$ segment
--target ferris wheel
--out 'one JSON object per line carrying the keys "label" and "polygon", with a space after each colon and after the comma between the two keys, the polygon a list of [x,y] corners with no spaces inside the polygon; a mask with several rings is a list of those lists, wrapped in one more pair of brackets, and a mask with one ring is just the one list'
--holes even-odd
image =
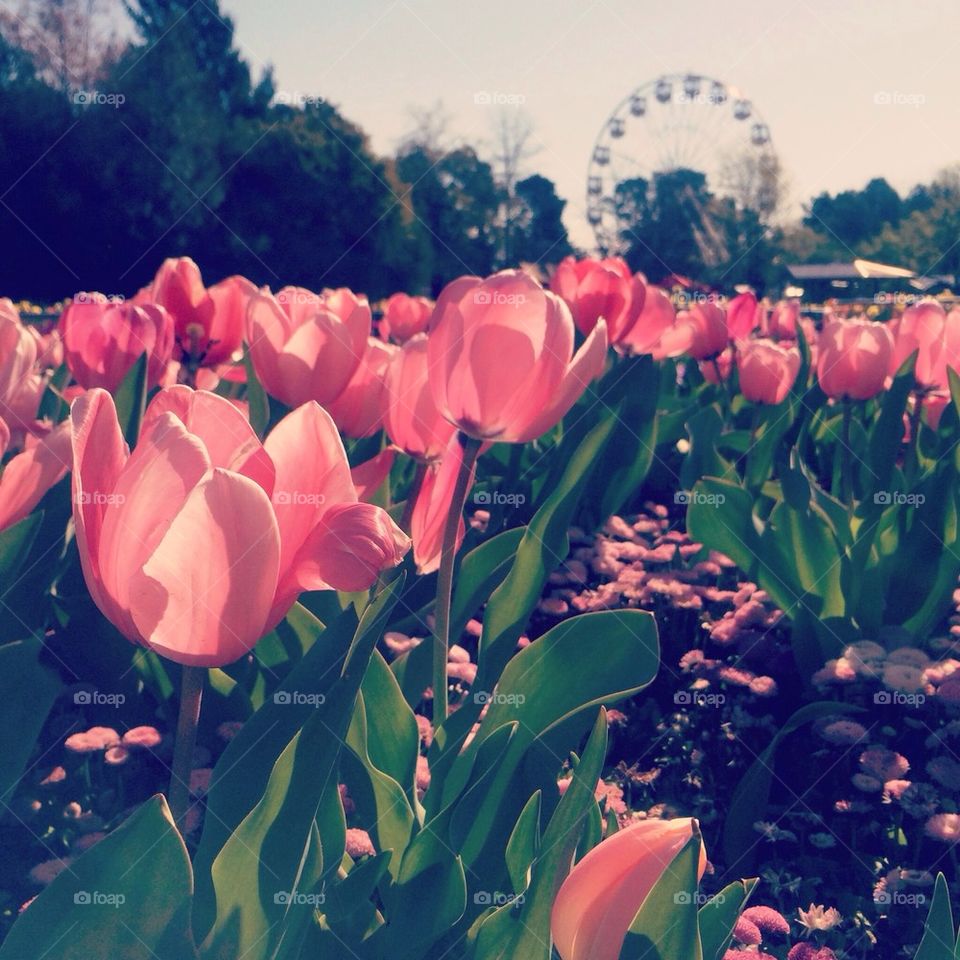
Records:
{"label": "ferris wheel", "polygon": [[736,192],[736,181],[750,165],[757,170],[771,169],[775,160],[769,127],[751,102],[736,87],[698,73],[667,74],[638,86],[618,104],[602,127],[593,148],[588,171],[586,205],[587,217],[602,255],[623,254],[625,245],[621,238],[621,208],[618,196],[623,184],[642,180],[651,185],[655,174],[686,169],[706,174],[708,190],[717,195],[731,195]]}

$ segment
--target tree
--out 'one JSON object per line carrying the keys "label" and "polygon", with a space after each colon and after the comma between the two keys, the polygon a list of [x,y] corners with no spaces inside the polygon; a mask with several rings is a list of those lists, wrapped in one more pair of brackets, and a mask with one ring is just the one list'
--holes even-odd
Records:
{"label": "tree", "polygon": [[564,257],[574,252],[562,219],[566,201],[557,196],[555,186],[552,181],[538,174],[519,180],[516,187],[517,208],[513,224],[512,251],[515,263],[535,263],[542,266],[558,263]]}

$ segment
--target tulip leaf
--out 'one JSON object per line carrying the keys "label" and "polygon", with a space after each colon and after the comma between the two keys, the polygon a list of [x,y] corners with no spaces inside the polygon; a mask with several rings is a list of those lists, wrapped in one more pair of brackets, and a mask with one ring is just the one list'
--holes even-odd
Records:
{"label": "tulip leaf", "polygon": [[242,953],[246,960],[267,960],[274,957],[285,940],[302,935],[312,916],[313,898],[322,894],[324,879],[339,868],[344,850],[344,824],[337,777],[341,747],[347,735],[358,694],[375,647],[403,584],[401,577],[381,592],[365,611],[339,673],[323,695],[315,701],[309,718],[287,745],[273,767],[263,795],[222,846],[211,867],[216,905],[216,921],[206,941],[205,956],[213,960],[232,960]]}
{"label": "tulip leaf", "polygon": [[[884,392],[880,405],[880,411],[870,431],[866,459],[861,472],[865,500],[872,500],[876,492],[889,492],[892,487],[893,474],[904,435],[904,416],[909,396],[914,386],[913,363],[909,358],[901,368],[888,389]],[[917,438],[911,438],[911,442],[915,442]]]}
{"label": "tulip leaf", "polygon": [[37,414],[37,420],[48,420],[58,424],[69,415],[69,405],[63,397],[63,391],[69,384],[71,377],[70,370],[66,363],[62,363],[52,374],[46,384]]}
{"label": "tulip leaf", "polygon": [[323,919],[333,932],[340,944],[347,943],[357,946],[377,923],[377,908],[371,899],[387,871],[391,854],[384,852],[356,863],[347,874],[328,886],[322,908]]}
{"label": "tulip leaf", "polygon": [[43,641],[32,637],[0,646],[0,701],[4,708],[3,722],[0,726],[0,802],[9,806],[12,793],[21,777],[49,713],[61,689],[61,683],[55,674],[38,661]]}
{"label": "tulip leaf", "polygon": [[144,352],[138,358],[125,376],[114,396],[118,419],[124,438],[131,449],[136,445],[146,406],[148,367],[148,353]]}
{"label": "tulip leaf", "polygon": [[571,782],[555,809],[543,837],[539,855],[531,867],[531,880],[523,896],[479,917],[471,929],[472,950],[469,954],[472,960],[550,960],[550,920],[552,907],[561,885],[570,871],[585,819],[596,806],[595,787],[602,771],[607,745],[606,710],[600,709],[579,764],[575,768]]}
{"label": "tulip leaf", "polygon": [[703,843],[698,829],[693,835],[667,867],[644,900],[627,933],[619,956],[621,960],[702,960],[703,956],[698,922],[698,867]]}
{"label": "tulip leaf", "polygon": [[271,413],[269,399],[257,375],[251,359],[249,348],[244,348],[243,362],[246,378],[246,387],[245,396],[248,406],[250,424],[259,438],[263,439],[269,426]]}
{"label": "tulip leaf", "polygon": [[830,715],[862,712],[860,707],[839,702],[821,701],[808,704],[797,710],[779,729],[769,744],[758,756],[740,780],[731,798],[723,834],[723,847],[729,871],[747,870],[755,858],[757,835],[752,825],[764,817],[770,797],[777,751],[785,738],[806,724]]}
{"label": "tulip leaf", "polygon": [[0,532],[0,582],[4,595],[11,591],[36,539],[44,517],[43,511],[37,511]]}
{"label": "tulip leaf", "polygon": [[696,483],[690,494],[686,522],[691,538],[731,558],[749,579],[756,566],[759,549],[759,530],[753,514],[755,498],[750,492],[734,482],[713,477],[705,477]]}
{"label": "tulip leaf", "polygon": [[192,886],[190,862],[183,842],[174,825],[164,798],[158,794],[140,806],[125,822],[64,869],[18,918],[0,949],[0,960],[48,957],[60,960],[88,960],[93,957],[112,957],[128,960],[187,960],[196,956],[189,933],[190,901]]}
{"label": "tulip leaf", "polygon": [[542,792],[538,790],[530,797],[514,827],[506,847],[505,856],[507,867],[514,893],[522,894],[530,882],[530,869],[539,852],[540,844],[540,821]]}
{"label": "tulip leaf", "polygon": [[954,960],[956,945],[956,934],[954,930],[952,913],[947,883],[942,873],[937,874],[934,892],[923,935],[914,960]]}
{"label": "tulip leaf", "polygon": [[698,914],[702,951],[704,960],[721,960],[732,937],[733,930],[738,918],[757,883],[756,878],[731,883],[705,903],[700,909]]}

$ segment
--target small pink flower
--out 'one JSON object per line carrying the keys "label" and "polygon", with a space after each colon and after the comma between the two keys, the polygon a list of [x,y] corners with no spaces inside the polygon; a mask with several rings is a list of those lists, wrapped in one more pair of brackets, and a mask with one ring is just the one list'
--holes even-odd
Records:
{"label": "small pink flower", "polygon": [[942,813],[931,816],[927,821],[924,828],[926,835],[934,839],[947,843],[953,844],[960,841],[960,815],[953,813]]}
{"label": "small pink flower", "polygon": [[124,747],[131,748],[152,749],[159,745],[162,738],[160,733],[154,726],[144,725],[132,728],[123,734],[122,743]]}
{"label": "small pink flower", "polygon": [[345,851],[351,858],[355,860],[365,856],[375,856],[376,852],[371,839],[367,831],[355,828],[348,828],[346,831],[346,838]]}
{"label": "small pink flower", "polygon": [[789,923],[778,911],[771,907],[763,905],[758,905],[747,909],[743,912],[742,916],[757,926],[763,934],[773,934],[788,935],[790,931]]}
{"label": "small pink flower", "polygon": [[733,939],[742,944],[749,946],[758,946],[762,941],[762,933],[758,926],[750,920],[741,915],[736,921],[733,931]]}

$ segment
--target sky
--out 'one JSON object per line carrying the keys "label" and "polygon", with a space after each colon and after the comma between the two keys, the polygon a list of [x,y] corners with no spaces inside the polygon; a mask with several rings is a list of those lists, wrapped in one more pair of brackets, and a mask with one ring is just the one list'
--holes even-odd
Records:
{"label": "sky", "polygon": [[[617,104],[635,88],[662,75],[693,72],[735,85],[752,103],[767,124],[786,177],[790,214],[799,216],[802,203],[819,192],[862,187],[873,176],[884,176],[902,194],[948,165],[960,162],[960,114],[956,76],[956,41],[960,33],[960,3],[955,0],[768,0],[657,0],[341,0],[335,4],[296,0],[222,0],[223,9],[235,19],[237,41],[253,69],[272,64],[277,88],[290,98],[322,96],[365,130],[375,151],[389,154],[412,125],[411,112],[441,102],[450,119],[450,134],[480,146],[492,145],[496,110],[521,110],[532,125],[535,154],[526,161],[526,172],[547,175],[569,202],[564,219],[575,243],[591,245],[584,198],[588,163],[596,137]],[[663,138],[648,136],[639,121],[629,131],[629,145],[658,163]],[[702,136],[708,150],[714,134],[705,126]]]}

